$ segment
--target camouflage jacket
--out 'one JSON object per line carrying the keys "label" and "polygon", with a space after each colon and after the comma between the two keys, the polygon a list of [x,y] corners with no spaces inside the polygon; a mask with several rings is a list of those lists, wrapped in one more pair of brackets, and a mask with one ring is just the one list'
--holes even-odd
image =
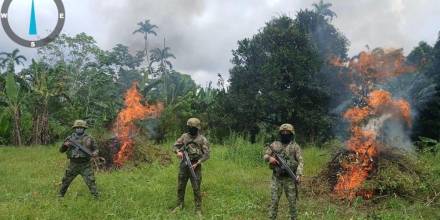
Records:
{"label": "camouflage jacket", "polygon": [[[79,136],[75,133],[72,134],[65,139],[65,141],[70,140],[74,141],[79,144],[89,149],[93,153],[97,153],[97,149],[92,138],[88,135],[84,133],[83,135]],[[66,152],[68,160],[69,159],[81,159],[85,160],[90,159],[90,156],[85,153],[79,149],[75,147],[71,146],[67,146],[63,144],[60,148],[60,152],[62,153]]]}
{"label": "camouflage jacket", "polygon": [[[176,153],[179,151],[187,150],[189,156],[191,160],[197,160],[201,162],[203,162],[209,159],[210,151],[209,144],[207,140],[203,135],[199,134],[195,137],[194,137],[187,133],[184,133],[181,137],[177,139],[173,147],[174,152]],[[187,149],[183,149],[186,145]]]}
{"label": "camouflage jacket", "polygon": [[297,172],[295,173],[300,176],[303,175],[303,160],[300,146],[295,142],[292,142],[287,145],[283,145],[280,141],[275,141],[266,148],[264,156],[263,155],[264,160],[268,161],[270,156],[274,156],[273,153],[272,149],[282,157],[284,158],[289,165],[292,170]]}

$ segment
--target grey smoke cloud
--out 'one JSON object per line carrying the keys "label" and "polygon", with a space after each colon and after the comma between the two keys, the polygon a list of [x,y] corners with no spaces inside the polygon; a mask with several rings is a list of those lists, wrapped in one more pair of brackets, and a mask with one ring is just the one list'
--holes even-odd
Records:
{"label": "grey smoke cloud", "polygon": [[[230,60],[232,56],[231,51],[237,47],[237,41],[246,37],[250,37],[263,27],[265,23],[273,17],[282,14],[293,16],[301,9],[310,8],[314,0],[163,0],[159,1],[147,0],[64,0],[66,11],[66,23],[64,32],[71,35],[83,32],[93,36],[101,47],[105,49],[110,49],[118,43],[128,45],[132,51],[143,49],[143,36],[131,34],[136,28],[137,22],[147,19],[159,26],[158,36],[151,38],[151,47],[162,47],[164,36],[168,45],[177,58],[173,61],[175,69],[184,73],[191,74],[198,84],[206,85],[208,81],[217,82],[217,73],[221,73],[228,79],[228,71],[231,67]],[[386,47],[404,47],[406,54],[423,39],[431,44],[435,42],[440,25],[440,1],[432,0],[358,0],[354,1],[334,0],[332,9],[339,15],[333,22],[347,37],[351,41],[350,56],[364,49],[367,44],[372,48],[379,46]],[[5,36],[4,32],[0,30],[0,51],[9,51],[18,47]],[[33,49],[19,48],[24,54],[30,57],[36,55]],[[43,4],[50,4],[52,0],[34,0]],[[24,10],[23,23],[26,24],[27,10]]]}

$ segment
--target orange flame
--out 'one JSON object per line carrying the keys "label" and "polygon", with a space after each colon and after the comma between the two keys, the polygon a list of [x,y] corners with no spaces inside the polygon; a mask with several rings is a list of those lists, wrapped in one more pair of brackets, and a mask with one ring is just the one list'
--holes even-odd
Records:
{"label": "orange flame", "polygon": [[371,52],[362,52],[357,56],[345,63],[335,57],[329,62],[338,67],[348,68],[348,74],[352,77],[354,82],[349,85],[354,94],[362,97],[364,101],[363,106],[349,108],[344,114],[344,118],[350,122],[350,128],[351,136],[346,142],[347,148],[355,153],[353,158],[348,158],[347,161],[341,162],[342,173],[338,175],[337,183],[334,187],[334,192],[338,197],[352,199],[357,196],[362,196],[365,198],[371,198],[374,192],[360,188],[374,168],[374,160],[376,159],[380,143],[377,139],[380,128],[384,121],[390,118],[395,118],[399,120],[404,120],[408,126],[411,126],[411,117],[410,106],[408,102],[402,99],[393,99],[390,92],[376,89],[374,85],[387,79],[405,73],[411,72],[416,69],[405,64],[405,58],[402,53],[402,50],[390,50],[376,49]]}
{"label": "orange flame", "polygon": [[[366,107],[354,107],[347,110],[344,115],[344,118],[350,121],[351,133],[351,137],[346,143],[348,149],[356,153],[356,158],[349,162],[341,164],[344,173],[338,177],[338,181],[334,188],[335,193],[341,197],[347,197],[351,199],[359,194],[358,189],[367,178],[369,174],[374,168],[373,163],[375,157],[377,156],[378,148],[380,144],[377,140],[378,127],[373,126],[369,126],[368,122],[381,116],[386,116],[404,119],[410,127],[411,123],[409,103],[404,100],[394,100],[389,92],[382,90],[375,90],[369,94]],[[366,198],[371,198],[371,192],[365,191],[361,194]]]}
{"label": "orange flame", "polygon": [[153,117],[158,117],[163,109],[163,104],[159,103],[155,105],[146,105],[142,104],[142,97],[138,91],[136,82],[135,81],[127,91],[124,98],[125,108],[121,110],[118,114],[116,122],[114,126],[113,130],[121,144],[121,148],[120,149],[113,159],[114,163],[118,166],[122,166],[131,156],[133,151],[133,137],[136,133],[137,129],[135,125],[135,121]]}
{"label": "orange flame", "polygon": [[403,54],[402,49],[384,49],[378,48],[370,52],[361,52],[359,55],[355,56],[347,61],[346,62],[337,57],[332,57],[329,61],[330,64],[337,67],[345,67],[348,69],[349,75],[354,76],[362,77],[364,79],[364,83],[369,83],[382,82],[390,78],[406,73],[414,72],[416,68],[405,63],[405,57]]}

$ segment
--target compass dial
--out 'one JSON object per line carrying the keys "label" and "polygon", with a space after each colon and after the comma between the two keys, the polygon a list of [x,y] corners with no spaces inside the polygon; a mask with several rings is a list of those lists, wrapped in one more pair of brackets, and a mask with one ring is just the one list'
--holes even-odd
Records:
{"label": "compass dial", "polygon": [[30,4],[29,26],[21,29],[26,30],[27,35],[26,37],[22,37],[21,31],[17,31],[10,22],[13,17],[14,13],[9,12],[11,4],[14,0],[4,0],[0,13],[0,17],[3,28],[10,39],[22,46],[32,48],[44,46],[52,41],[59,35],[63,28],[65,21],[65,11],[64,6],[61,0],[53,0],[54,6],[55,4],[57,10],[55,26],[50,29],[52,29],[49,33],[42,37],[41,37],[39,28],[39,16],[37,8],[38,2],[41,0],[29,0]]}

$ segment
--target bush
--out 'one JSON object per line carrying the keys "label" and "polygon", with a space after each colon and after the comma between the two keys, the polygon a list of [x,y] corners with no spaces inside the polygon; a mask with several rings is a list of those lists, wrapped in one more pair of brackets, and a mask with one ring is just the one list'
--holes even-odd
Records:
{"label": "bush", "polygon": [[418,147],[418,150],[422,152],[430,152],[436,154],[440,151],[440,142],[436,140],[424,137],[419,137],[419,141],[415,143]]}
{"label": "bush", "polygon": [[371,178],[365,182],[365,188],[375,189],[379,195],[396,195],[404,197],[412,197],[421,192],[425,191],[427,183],[423,181],[426,174],[427,166],[417,159],[416,155],[412,155],[408,153],[401,153],[397,151],[392,151],[385,154],[383,152],[378,160],[377,169]]}

